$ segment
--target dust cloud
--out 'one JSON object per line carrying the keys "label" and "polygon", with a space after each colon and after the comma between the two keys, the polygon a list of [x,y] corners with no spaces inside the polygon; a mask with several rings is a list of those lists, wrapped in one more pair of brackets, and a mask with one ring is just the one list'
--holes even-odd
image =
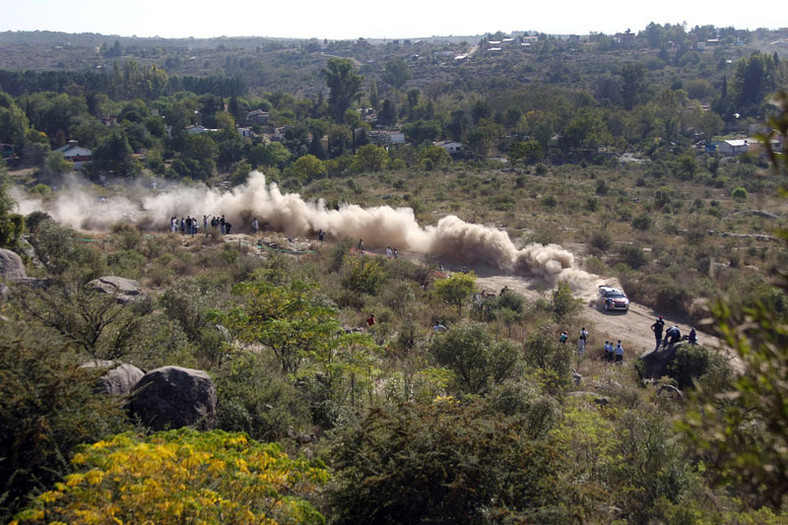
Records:
{"label": "dust cloud", "polygon": [[307,202],[298,194],[281,192],[276,183],[267,184],[263,173],[253,172],[246,184],[226,191],[201,185],[189,186],[174,186],[163,183],[128,187],[124,196],[100,197],[95,186],[74,177],[68,178],[60,190],[45,200],[33,199],[28,195],[14,194],[19,206],[19,212],[25,215],[37,210],[46,212],[62,224],[78,230],[106,230],[118,222],[134,223],[142,229],[167,231],[170,217],[194,216],[202,227],[203,216],[222,216],[233,225],[233,232],[242,233],[250,231],[252,219],[256,217],[264,230],[281,232],[289,238],[310,236],[322,228],[328,238],[363,239],[366,247],[374,249],[389,246],[439,259],[451,260],[462,264],[491,266],[512,273],[536,277],[552,282],[565,280],[575,289],[590,288],[599,278],[576,267],[574,255],[558,245],[531,244],[518,248],[506,232],[493,227],[468,223],[455,216],[442,217],[436,225],[423,227],[418,224],[412,209],[383,206],[365,208],[351,204],[343,204],[337,209],[329,209],[323,201]]}

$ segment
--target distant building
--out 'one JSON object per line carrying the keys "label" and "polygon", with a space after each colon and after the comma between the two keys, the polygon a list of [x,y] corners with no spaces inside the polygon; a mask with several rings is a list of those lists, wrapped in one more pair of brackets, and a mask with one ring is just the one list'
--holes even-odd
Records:
{"label": "distant building", "polygon": [[62,154],[65,159],[73,162],[75,169],[81,169],[85,163],[92,161],[92,150],[79,146],[77,140],[70,140],[67,144],[54,150],[54,151]]}
{"label": "distant building", "polygon": [[718,144],[717,149],[721,154],[729,156],[736,156],[745,153],[749,150],[750,143],[748,139],[732,139],[723,141]]}
{"label": "distant building", "polygon": [[464,150],[464,147],[462,143],[450,140],[441,141],[433,143],[434,146],[440,147],[446,150],[453,158],[462,155]]}
{"label": "distant building", "polygon": [[256,125],[264,126],[268,124],[269,120],[269,113],[261,109],[257,109],[247,113],[246,118],[246,124],[251,125],[258,124]]}

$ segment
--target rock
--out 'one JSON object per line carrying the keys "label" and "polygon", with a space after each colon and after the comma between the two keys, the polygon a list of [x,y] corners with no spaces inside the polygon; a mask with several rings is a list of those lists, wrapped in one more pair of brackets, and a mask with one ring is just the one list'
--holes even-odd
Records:
{"label": "rock", "polygon": [[678,401],[683,400],[683,394],[681,390],[676,387],[672,385],[663,384],[658,387],[656,392],[658,396],[666,396],[671,397]]}
{"label": "rock", "polygon": [[102,360],[92,360],[84,363],[79,367],[84,368],[109,369],[109,371],[98,379],[94,387],[94,392],[102,394],[124,396],[130,395],[135,386],[144,375],[144,371],[133,365],[124,363],[118,364],[114,361]]}
{"label": "rock", "polygon": [[126,396],[131,394],[135,387],[145,374],[142,370],[133,365],[124,363],[111,370],[99,379],[94,387],[94,392],[110,395]]}
{"label": "rock", "polygon": [[203,371],[173,366],[168,366],[153,370],[145,374],[136,385],[132,393],[131,410],[146,425],[155,430],[173,429],[188,426],[193,426],[201,430],[209,430],[213,428],[216,415],[217,394],[215,386],[210,376]]}
{"label": "rock", "polygon": [[26,277],[26,272],[21,257],[13,251],[5,249],[0,249],[0,279],[8,281],[12,281]]}
{"label": "rock", "polygon": [[648,378],[657,379],[662,377],[668,375],[668,367],[675,357],[676,350],[682,346],[683,342],[678,342],[667,347],[660,346],[658,349],[648,351],[641,355],[640,360],[644,363],[643,372],[644,378]]}
{"label": "rock", "polygon": [[88,285],[99,292],[115,295],[118,303],[125,304],[131,301],[148,297],[147,293],[144,291],[138,281],[115,276],[104,276],[89,282]]}
{"label": "rock", "polygon": [[573,381],[574,381],[576,385],[580,385],[582,381],[583,377],[583,376],[573,369],[571,369]]}

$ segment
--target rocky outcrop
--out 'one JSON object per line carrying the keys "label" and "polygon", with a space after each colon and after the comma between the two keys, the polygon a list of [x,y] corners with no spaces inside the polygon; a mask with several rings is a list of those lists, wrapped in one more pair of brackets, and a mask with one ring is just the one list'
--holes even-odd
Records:
{"label": "rocky outcrop", "polygon": [[643,363],[643,372],[644,378],[657,379],[668,375],[668,368],[674,359],[677,351],[683,344],[681,341],[666,347],[661,346],[653,350],[648,351],[641,355],[640,359]]}
{"label": "rocky outcrop", "polygon": [[172,429],[190,426],[203,430],[213,429],[216,415],[217,394],[215,386],[209,375],[203,371],[173,366],[167,366],[147,372],[136,385],[132,393],[131,409],[133,414],[140,419],[143,424],[154,430]]}
{"label": "rocky outcrop", "polygon": [[104,276],[89,282],[88,285],[98,292],[115,295],[118,303],[125,304],[131,301],[147,298],[147,294],[142,288],[138,281],[115,276]]}
{"label": "rocky outcrop", "polygon": [[13,281],[27,277],[23,262],[20,256],[11,250],[4,249],[0,249],[0,280]]}

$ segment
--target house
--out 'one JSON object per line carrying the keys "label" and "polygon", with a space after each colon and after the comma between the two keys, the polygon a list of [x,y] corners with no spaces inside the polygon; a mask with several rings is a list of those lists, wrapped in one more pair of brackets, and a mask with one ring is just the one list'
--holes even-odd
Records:
{"label": "house", "polygon": [[730,140],[726,140],[719,143],[717,149],[721,154],[729,156],[736,156],[745,153],[749,150],[750,142],[748,139],[732,139]]}
{"label": "house", "polygon": [[70,140],[67,144],[54,150],[54,151],[62,154],[65,159],[73,162],[75,169],[81,169],[85,163],[92,161],[92,150],[78,146],[78,142],[75,140]]}
{"label": "house", "polygon": [[242,137],[247,138],[253,138],[255,134],[254,134],[253,130],[249,127],[236,127],[237,131]]}
{"label": "house", "polygon": [[394,130],[394,131],[374,130],[367,133],[370,143],[384,147],[399,145],[405,144],[405,136],[403,132]]}
{"label": "house", "polygon": [[261,109],[257,109],[247,113],[246,118],[246,122],[248,125],[252,125],[256,124],[262,126],[267,125],[269,120],[269,113]]}
{"label": "house", "polygon": [[446,150],[452,157],[461,156],[463,153],[464,147],[462,143],[450,140],[444,140],[446,141],[436,142],[432,145],[440,147]]}

